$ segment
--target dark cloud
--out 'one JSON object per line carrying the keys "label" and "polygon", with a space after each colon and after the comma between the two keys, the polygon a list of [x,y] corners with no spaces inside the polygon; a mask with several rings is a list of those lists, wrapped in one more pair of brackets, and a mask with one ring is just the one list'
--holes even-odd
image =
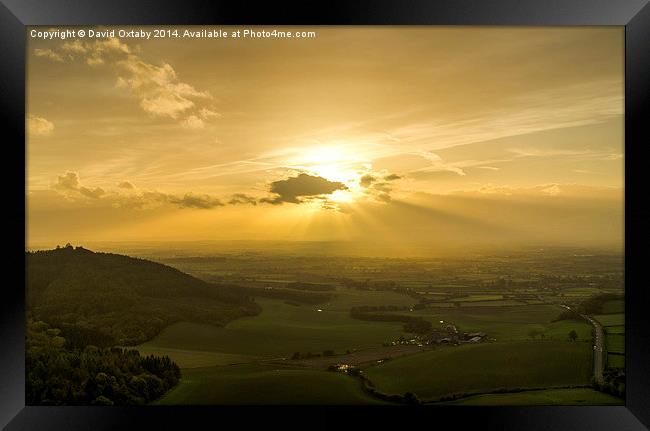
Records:
{"label": "dark cloud", "polygon": [[284,202],[280,197],[276,197],[274,198],[263,198],[259,199],[260,204],[261,203],[265,203],[275,205],[279,205],[283,203]]}
{"label": "dark cloud", "polygon": [[330,181],[324,178],[301,173],[297,176],[286,179],[277,181],[271,183],[270,191],[278,196],[270,198],[262,198],[260,202],[275,204],[280,204],[285,202],[292,203],[300,203],[311,198],[332,193],[338,190],[347,190],[347,186],[340,182]]}
{"label": "dark cloud", "polygon": [[228,203],[228,204],[233,205],[244,204],[257,205],[257,199],[251,196],[245,194],[239,193],[233,195]]}
{"label": "dark cloud", "polygon": [[178,197],[169,195],[167,199],[169,203],[170,203],[186,208],[191,208],[208,209],[225,205],[219,199],[212,197],[208,195],[196,195],[191,193],[187,193],[182,197]]}
{"label": "dark cloud", "polygon": [[92,189],[85,187],[80,187],[79,190],[80,193],[85,196],[94,199],[99,199],[103,194],[104,196],[105,192],[102,188],[98,187]]}
{"label": "dark cloud", "polygon": [[390,194],[382,192],[376,196],[377,200],[379,200],[388,203],[389,201],[390,203],[392,199],[390,195]]}
{"label": "dark cloud", "polygon": [[134,189],[135,187],[131,182],[127,181],[122,181],[124,182],[120,182],[118,185],[119,188],[128,189]]}
{"label": "dark cloud", "polygon": [[359,183],[362,187],[366,188],[370,186],[375,180],[376,182],[376,178],[369,174],[366,174],[360,178]]}
{"label": "dark cloud", "polygon": [[383,192],[388,193],[392,191],[392,188],[389,183],[383,182],[379,183],[377,183],[373,185],[373,188],[381,192]]}
{"label": "dark cloud", "polygon": [[147,209],[154,208],[169,202],[169,195],[160,192],[150,191],[146,191],[139,194],[118,194],[111,196],[117,206],[124,208],[143,209]]}
{"label": "dark cloud", "polygon": [[394,174],[390,174],[384,177],[385,182],[386,181],[393,181],[398,180],[402,178],[400,175]]}
{"label": "dark cloud", "polygon": [[73,172],[65,172],[67,173],[61,176],[58,176],[57,183],[52,187],[60,190],[77,190],[79,186],[79,178],[77,173]]}

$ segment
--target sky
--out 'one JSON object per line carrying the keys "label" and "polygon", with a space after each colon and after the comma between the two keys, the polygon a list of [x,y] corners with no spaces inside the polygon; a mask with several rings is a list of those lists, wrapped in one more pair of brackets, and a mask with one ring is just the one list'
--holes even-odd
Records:
{"label": "sky", "polygon": [[385,241],[402,245],[427,243],[442,247],[472,244],[623,245],[624,153],[624,28],[618,27],[280,27],[284,30],[315,30],[316,38],[294,39],[95,38],[42,40],[28,37],[26,143],[27,246],[77,244],[90,241],[287,240]]}

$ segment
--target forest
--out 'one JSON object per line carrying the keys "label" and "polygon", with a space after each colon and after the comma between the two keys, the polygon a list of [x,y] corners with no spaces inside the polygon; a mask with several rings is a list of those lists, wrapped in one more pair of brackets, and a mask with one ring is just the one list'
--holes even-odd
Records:
{"label": "forest", "polygon": [[62,330],[75,326],[75,334],[70,334],[70,341],[83,336],[81,332],[85,329],[104,334],[111,343],[126,346],[136,345],[152,338],[168,325],[187,320],[221,326],[238,317],[258,314],[261,309],[252,299],[244,293],[210,284],[168,266],[146,260],[108,253],[95,253],[82,247],[73,247],[69,245],[58,249],[26,253],[27,285],[27,308],[35,320],[42,320]]}
{"label": "forest", "polygon": [[[167,356],[141,356],[138,351],[114,347],[101,347],[91,344],[81,347],[79,337],[72,342],[64,337],[60,329],[52,327],[45,322],[29,319],[27,323],[26,352],[26,404],[31,405],[139,405],[147,403],[158,398],[178,383],[181,376],[180,368]],[[92,332],[87,330],[82,332],[86,344],[95,342]],[[106,339],[104,334],[98,333],[95,344],[106,345]],[[73,333],[69,328],[67,333]]]}

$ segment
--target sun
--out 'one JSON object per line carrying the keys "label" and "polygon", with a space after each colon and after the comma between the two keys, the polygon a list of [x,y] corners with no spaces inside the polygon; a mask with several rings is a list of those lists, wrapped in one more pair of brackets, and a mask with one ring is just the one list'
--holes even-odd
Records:
{"label": "sun", "polygon": [[301,162],[306,168],[315,174],[332,181],[346,182],[355,179],[353,170],[351,170],[349,165],[354,162],[355,157],[343,146],[324,146],[320,147],[312,147],[305,150],[300,156]]}
{"label": "sun", "polygon": [[360,172],[360,166],[364,164],[359,155],[349,150],[349,146],[343,145],[337,145],[333,146],[324,146],[310,147],[303,150],[298,157],[298,166],[312,174],[319,176],[328,180],[340,182],[346,185],[347,190],[338,190],[327,197],[332,201],[342,203],[349,203],[358,199],[362,193],[359,180],[362,175]]}

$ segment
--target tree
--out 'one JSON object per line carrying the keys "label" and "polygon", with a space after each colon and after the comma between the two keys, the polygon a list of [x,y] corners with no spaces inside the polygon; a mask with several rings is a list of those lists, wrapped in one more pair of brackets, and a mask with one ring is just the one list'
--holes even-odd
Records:
{"label": "tree", "polygon": [[92,403],[93,405],[97,405],[110,406],[114,405],[113,401],[112,401],[106,397],[99,395]]}
{"label": "tree", "polygon": [[575,330],[571,330],[568,335],[568,337],[571,341],[575,341],[578,337],[578,336]]}
{"label": "tree", "polygon": [[420,401],[416,395],[410,392],[406,392],[403,397],[404,401],[408,404],[418,404],[421,402]]}

